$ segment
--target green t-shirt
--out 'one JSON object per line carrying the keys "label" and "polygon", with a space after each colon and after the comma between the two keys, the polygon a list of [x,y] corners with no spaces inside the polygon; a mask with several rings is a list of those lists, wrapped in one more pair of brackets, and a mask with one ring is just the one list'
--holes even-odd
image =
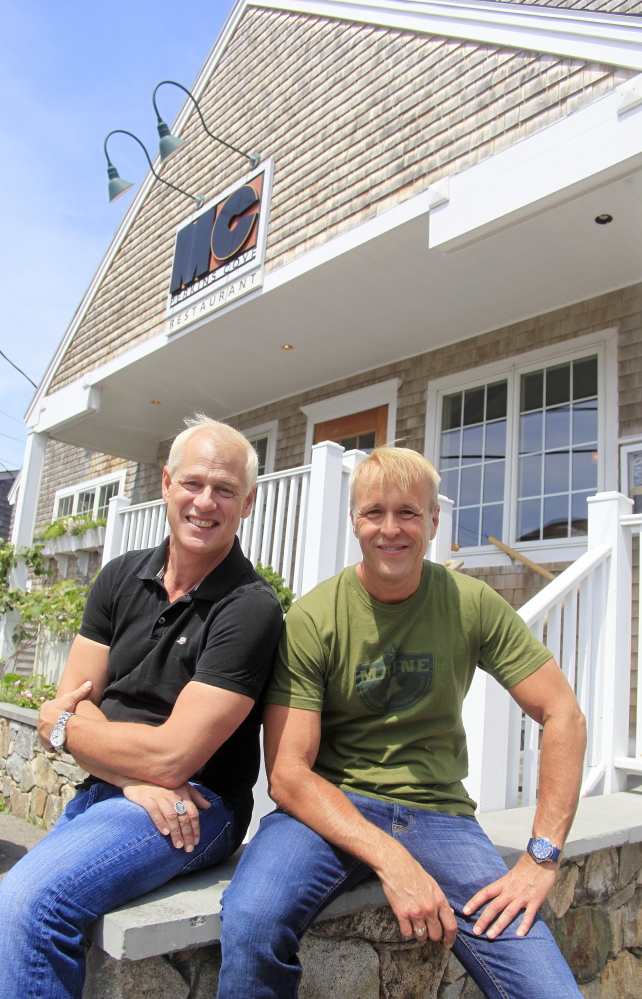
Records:
{"label": "green t-shirt", "polygon": [[299,599],[288,612],[267,697],[270,703],[322,712],[320,747],[313,771],[342,789],[410,806],[458,814],[474,814],[475,805],[461,783],[468,771],[465,733],[461,716],[462,703],[478,664],[506,687],[514,686],[550,659],[552,654],[537,640],[505,600],[483,582],[431,562],[424,562],[421,584],[408,600],[388,606],[372,598],[360,583],[353,565]]}

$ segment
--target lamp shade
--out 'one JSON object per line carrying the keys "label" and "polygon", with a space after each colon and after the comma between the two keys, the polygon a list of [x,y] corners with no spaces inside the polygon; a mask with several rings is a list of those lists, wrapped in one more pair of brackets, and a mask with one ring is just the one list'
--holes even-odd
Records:
{"label": "lamp shade", "polygon": [[159,151],[162,163],[164,162],[174,154],[186,141],[172,135],[167,125],[164,121],[160,120],[157,125],[159,136]]}
{"label": "lamp shade", "polygon": [[109,180],[108,187],[109,203],[114,201],[134,185],[130,182],[120,177],[115,167],[109,162],[107,169]]}

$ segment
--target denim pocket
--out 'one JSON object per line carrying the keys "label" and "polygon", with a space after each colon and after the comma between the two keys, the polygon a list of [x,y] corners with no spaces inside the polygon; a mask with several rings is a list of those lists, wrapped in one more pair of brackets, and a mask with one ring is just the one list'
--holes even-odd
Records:
{"label": "denim pocket", "polygon": [[211,842],[199,853],[191,858],[181,870],[179,874],[186,874],[220,862],[225,859],[233,852],[234,846],[232,842],[233,821],[228,821]]}

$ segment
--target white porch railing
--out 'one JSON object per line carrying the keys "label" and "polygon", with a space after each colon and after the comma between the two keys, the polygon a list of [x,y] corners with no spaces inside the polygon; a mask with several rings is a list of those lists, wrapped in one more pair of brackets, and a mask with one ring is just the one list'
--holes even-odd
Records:
{"label": "white porch railing", "polygon": [[[642,515],[631,516],[632,501],[618,493],[603,493],[589,499],[588,551],[518,611],[537,637],[549,647],[575,691],[587,721],[588,740],[582,794],[607,793],[626,789],[627,773],[642,773],[642,706],[638,696],[636,729],[629,743],[629,707],[632,672],[641,661],[639,645],[632,658],[631,635],[639,630],[639,605],[633,621],[632,580],[632,534],[642,531]],[[514,701],[492,678],[478,670],[464,707],[471,773],[465,784],[482,812],[536,803],[539,759],[540,725],[523,715]]]}

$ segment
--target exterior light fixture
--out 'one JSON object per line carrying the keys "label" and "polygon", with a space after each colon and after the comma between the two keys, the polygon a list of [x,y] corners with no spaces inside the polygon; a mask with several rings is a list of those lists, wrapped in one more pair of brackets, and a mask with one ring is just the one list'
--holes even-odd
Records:
{"label": "exterior light fixture", "polygon": [[196,210],[203,206],[204,198],[200,195],[192,195],[160,177],[155,171],[149,154],[145,146],[137,136],[127,130],[117,129],[109,132],[104,141],[104,150],[107,162],[107,169],[109,180],[108,191],[110,204],[134,185],[130,182],[121,178],[113,164],[111,163],[107,149],[107,142],[111,135],[120,133],[132,137],[143,149],[152,173],[157,180],[194,201]]}
{"label": "exterior light fixture", "polygon": [[608,224],[613,221],[613,216],[607,213],[599,215],[595,217],[594,222],[600,225],[604,225]]}
{"label": "exterior light fixture", "polygon": [[155,405],[159,405],[162,403],[158,400],[152,399],[151,401],[150,399],[150,404]]}
{"label": "exterior light fixture", "polygon": [[294,349],[293,346],[294,345],[287,344],[283,344],[281,348],[282,349],[288,351]]}
{"label": "exterior light fixture", "polygon": [[157,116],[157,127],[159,135],[159,150],[161,161],[164,162],[176,152],[186,141],[172,135],[169,128],[160,115],[156,101],[156,95],[159,88],[167,84],[179,87],[194,103],[204,129],[209,136],[233,151],[246,158],[249,162],[250,169],[254,169],[259,164],[261,157],[260,153],[249,154],[244,152],[212,133],[208,128],[206,124],[198,102],[191,92],[181,84],[172,80],[165,80],[157,84],[153,92],[152,103]]}

